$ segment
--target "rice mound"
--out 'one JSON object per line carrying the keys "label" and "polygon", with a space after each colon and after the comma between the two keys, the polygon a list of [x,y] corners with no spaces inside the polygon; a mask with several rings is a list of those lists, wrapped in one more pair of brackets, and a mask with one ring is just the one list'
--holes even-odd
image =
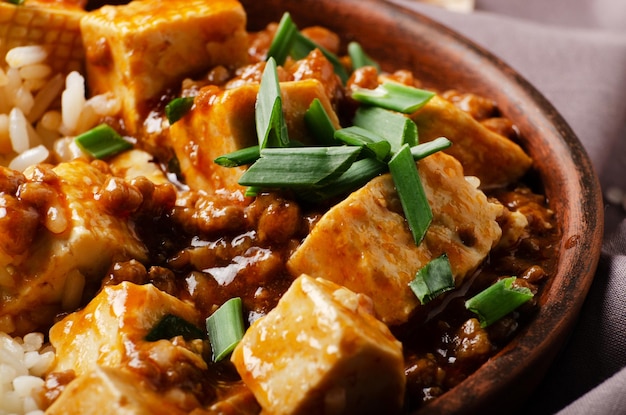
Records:
{"label": "rice mound", "polygon": [[11,414],[40,415],[45,414],[37,400],[37,392],[41,390],[44,384],[43,376],[51,367],[54,362],[55,356],[52,346],[44,346],[44,336],[40,333],[29,333],[22,338],[14,337],[0,331],[0,415],[7,415]]}

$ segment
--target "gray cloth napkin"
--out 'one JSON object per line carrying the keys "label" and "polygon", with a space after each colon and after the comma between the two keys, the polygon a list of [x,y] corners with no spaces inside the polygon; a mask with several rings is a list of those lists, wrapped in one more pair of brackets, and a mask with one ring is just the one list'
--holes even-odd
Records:
{"label": "gray cloth napkin", "polygon": [[[588,152],[605,190],[615,187],[626,190],[626,0],[476,0],[476,11],[469,14],[456,13],[410,0],[385,0],[426,15],[469,38],[508,63],[549,99],[574,130]],[[623,206],[607,204],[605,214],[605,236],[598,270],[576,327],[565,347],[551,367],[544,380],[523,407],[519,409],[521,413],[570,415],[575,414],[626,414],[626,218]]]}

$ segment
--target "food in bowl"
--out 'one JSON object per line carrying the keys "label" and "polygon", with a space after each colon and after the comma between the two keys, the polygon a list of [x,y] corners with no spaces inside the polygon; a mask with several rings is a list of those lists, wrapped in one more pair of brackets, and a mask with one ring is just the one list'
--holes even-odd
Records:
{"label": "food in bowl", "polygon": [[[122,5],[106,5],[86,13],[76,4],[28,2],[20,5],[0,4],[16,16],[7,25],[22,25],[24,13],[69,16],[79,22],[85,68],[64,73],[65,89],[54,86],[54,45],[28,41],[7,51],[6,86],[6,168],[2,169],[3,222],[0,329],[20,344],[34,332],[46,333],[46,353],[53,348],[56,360],[35,374],[46,381],[30,395],[49,413],[118,412],[123,406],[136,413],[299,413],[408,412],[425,405],[465,379],[507,343],[538,307],[535,296],[554,272],[557,223],[532,172],[532,160],[518,143],[518,131],[491,100],[464,91],[427,89],[406,69],[383,73],[367,55],[367,45],[343,44],[336,34],[320,26],[298,28],[288,14],[259,32],[247,32],[245,9],[235,0],[171,2],[144,0]],[[36,103],[42,89],[57,91],[46,105]],[[43,158],[33,163],[26,157],[33,148],[43,148]],[[7,85],[25,97],[19,100],[8,94]],[[28,78],[35,64],[40,76]]]}

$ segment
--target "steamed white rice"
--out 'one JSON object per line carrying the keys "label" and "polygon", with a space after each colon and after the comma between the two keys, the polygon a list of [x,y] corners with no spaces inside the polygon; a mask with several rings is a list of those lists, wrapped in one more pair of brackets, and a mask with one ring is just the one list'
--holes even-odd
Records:
{"label": "steamed white rice", "polygon": [[49,346],[44,346],[44,336],[40,333],[29,333],[22,338],[18,337],[14,338],[0,331],[0,415],[18,414],[39,415],[44,413],[37,399],[37,393],[44,385],[43,375],[51,368],[55,358],[53,349]]}
{"label": "steamed white rice", "polygon": [[120,111],[120,101],[105,93],[86,100],[85,93],[85,78],[78,72],[74,71],[67,74],[54,73],[47,61],[48,55],[44,47],[36,45],[16,47],[8,51],[0,65],[0,164],[21,171],[30,165],[50,160],[52,156],[58,161],[65,161],[64,155],[75,155],[75,151],[62,151],[57,154],[56,149],[68,142],[65,138],[75,136],[94,127],[102,117],[114,115]]}
{"label": "steamed white rice", "polygon": [[[51,161],[64,161],[83,155],[73,141],[73,137],[95,126],[102,117],[117,114],[120,108],[120,101],[105,94],[85,99],[85,79],[79,72],[66,74],[54,73],[47,61],[48,56],[44,47],[35,45],[12,48],[0,62],[0,165],[21,171],[36,163]],[[55,354],[52,348],[43,346],[44,336],[40,333],[30,333],[19,339],[0,331],[0,415],[17,414],[44,414],[37,399],[37,394],[44,384],[43,376],[53,363]]]}

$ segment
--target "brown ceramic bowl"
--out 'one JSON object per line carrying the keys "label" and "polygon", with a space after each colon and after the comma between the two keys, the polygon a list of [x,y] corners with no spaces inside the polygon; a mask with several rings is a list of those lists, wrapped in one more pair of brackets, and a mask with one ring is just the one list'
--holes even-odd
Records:
{"label": "brown ceramic bowl", "polygon": [[573,326],[593,278],[598,261],[603,229],[602,202],[598,181],[585,151],[570,128],[552,106],[541,94],[507,65],[489,53],[452,31],[419,14],[380,1],[370,0],[244,0],[251,30],[262,29],[268,22],[278,21],[284,11],[289,11],[299,27],[322,25],[340,34],[344,42],[356,40],[387,70],[405,68],[414,71],[420,80],[440,89],[453,88],[491,98],[497,102],[501,111],[519,127],[523,146],[535,161],[535,168],[542,182],[551,207],[556,212],[561,234],[557,271],[539,299],[540,311],[511,343],[466,380],[425,407],[417,414],[460,413],[509,413],[511,406],[522,402],[539,382]]}

